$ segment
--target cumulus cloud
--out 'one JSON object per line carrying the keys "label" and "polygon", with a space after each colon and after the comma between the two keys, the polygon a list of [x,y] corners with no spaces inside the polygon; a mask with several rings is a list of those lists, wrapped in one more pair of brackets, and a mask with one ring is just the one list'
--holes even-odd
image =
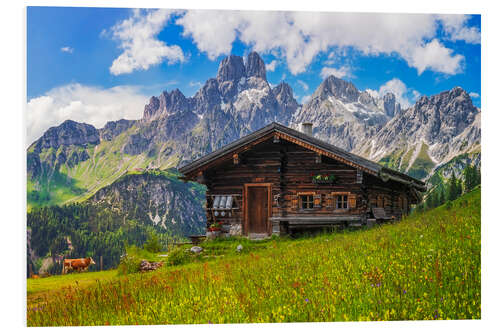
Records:
{"label": "cumulus cloud", "polygon": [[432,41],[420,47],[414,48],[408,58],[408,62],[411,66],[416,68],[419,74],[428,69],[446,74],[456,74],[462,72],[464,57],[461,55],[452,55],[452,50],[445,47],[436,39],[433,39]]}
{"label": "cumulus cloud", "polygon": [[120,22],[115,25],[108,31],[102,31],[105,36],[110,34],[113,39],[119,42],[119,48],[124,51],[113,62],[110,68],[110,72],[114,75],[118,75],[132,72],[135,70],[146,70],[151,66],[158,64],[166,60],[168,64],[185,61],[185,57],[181,48],[177,45],[168,45],[164,42],[158,39],[157,35],[163,30],[171,16],[175,11],[161,9],[157,10],[141,10],[135,9],[131,17]]}
{"label": "cumulus cloud", "polygon": [[372,97],[377,98],[381,97],[380,96],[379,92],[377,90],[369,89],[364,90],[369,93]]}
{"label": "cumulus cloud", "polygon": [[457,15],[441,14],[436,16],[441,22],[444,31],[449,39],[453,41],[462,40],[467,43],[474,44],[479,44],[481,41],[481,37],[479,29],[476,27],[468,27],[466,23],[470,19],[470,15]]}
{"label": "cumulus cloud", "polygon": [[272,60],[270,63],[265,65],[266,71],[273,72],[274,72],[275,69],[278,63],[276,60]]}
{"label": "cumulus cloud", "polygon": [[389,55],[396,54],[421,73],[428,70],[450,74],[455,74],[461,71],[463,56],[446,47],[437,39],[438,29],[441,25],[449,39],[477,43],[478,28],[467,28],[468,17],[463,15],[454,15],[440,16],[428,14],[389,14],[343,13],[293,12],[279,12],[190,10],[175,21],[183,27],[183,36],[192,38],[200,51],[207,53],[208,57],[213,59],[231,52],[233,42],[238,39],[258,52],[277,54],[284,58],[292,75],[302,73],[320,52],[329,52],[330,48],[346,49],[351,48],[365,55],[376,56],[382,54]]}
{"label": "cumulus cloud", "polygon": [[480,94],[479,94],[475,92],[470,92],[469,95],[470,97],[476,99],[476,98],[480,98]]}
{"label": "cumulus cloud", "polygon": [[321,78],[325,79],[327,77],[331,75],[335,76],[339,78],[344,78],[353,77],[352,73],[350,68],[346,66],[343,66],[339,68],[327,67],[323,67],[320,74]]}
{"label": "cumulus cloud", "polygon": [[301,80],[297,80],[297,82],[303,89],[303,90],[307,91],[309,88],[308,84],[305,82]]}
{"label": "cumulus cloud", "polygon": [[407,108],[411,106],[416,100],[420,95],[420,93],[414,89],[408,88],[404,82],[397,78],[394,78],[389,81],[385,83],[380,87],[378,91],[374,91],[370,89],[366,90],[371,94],[379,97],[383,97],[387,93],[391,92],[395,95],[396,99],[401,105],[402,108]]}
{"label": "cumulus cloud", "polygon": [[74,50],[74,49],[68,46],[65,46],[60,48],[61,52],[68,53],[72,54]]}
{"label": "cumulus cloud", "polygon": [[139,87],[129,86],[118,86],[107,89],[77,84],[71,84],[52,89],[42,96],[30,99],[27,104],[27,143],[28,145],[37,139],[50,127],[58,125],[68,119],[91,124],[98,128],[103,127],[107,121],[123,119],[137,119],[141,118],[144,107],[148,100],[148,97],[141,94]]}
{"label": "cumulus cloud", "polygon": [[311,95],[306,95],[302,97],[300,101],[301,104],[303,105],[310,101],[311,97]]}

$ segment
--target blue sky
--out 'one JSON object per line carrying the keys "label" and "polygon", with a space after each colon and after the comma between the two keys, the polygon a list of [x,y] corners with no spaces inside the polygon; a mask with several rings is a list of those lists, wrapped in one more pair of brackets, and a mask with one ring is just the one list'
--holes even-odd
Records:
{"label": "blue sky", "polygon": [[102,127],[107,120],[139,118],[149,97],[178,87],[187,97],[193,95],[207,79],[216,75],[219,62],[230,53],[244,56],[254,49],[260,53],[268,67],[267,76],[271,85],[284,81],[291,85],[299,102],[305,102],[327,75],[332,74],[352,82],[361,90],[369,89],[372,94],[382,94],[388,91],[393,91],[403,105],[412,105],[420,95],[430,95],[459,86],[470,93],[475,105],[480,107],[481,83],[480,15],[371,14],[319,13],[298,12],[139,10],[111,8],[45,7],[27,7],[27,58],[28,142],[32,142],[48,128],[69,118]]}

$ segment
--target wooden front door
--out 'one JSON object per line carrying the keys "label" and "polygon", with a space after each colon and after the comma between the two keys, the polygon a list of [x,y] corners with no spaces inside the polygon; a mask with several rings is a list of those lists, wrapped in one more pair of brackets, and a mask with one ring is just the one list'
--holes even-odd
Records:
{"label": "wooden front door", "polygon": [[246,189],[246,201],[247,233],[256,234],[262,234],[269,233],[269,204],[270,190],[268,185],[259,186],[258,184],[250,184]]}

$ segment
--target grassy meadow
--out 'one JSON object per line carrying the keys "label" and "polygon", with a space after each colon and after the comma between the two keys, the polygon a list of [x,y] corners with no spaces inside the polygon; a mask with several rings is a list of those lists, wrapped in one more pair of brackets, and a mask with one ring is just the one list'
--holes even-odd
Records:
{"label": "grassy meadow", "polygon": [[[272,239],[257,243],[239,239],[234,240],[207,242],[201,245],[206,250],[197,255],[190,255],[176,265],[167,265],[155,272],[118,275],[116,271],[76,274],[28,281],[27,326],[169,324],[286,322],[399,320],[481,319],[481,289],[480,188],[454,201],[427,212],[415,214],[398,223],[378,226],[371,229],[327,234],[296,239]],[[245,249],[239,254],[235,248],[241,243]]]}

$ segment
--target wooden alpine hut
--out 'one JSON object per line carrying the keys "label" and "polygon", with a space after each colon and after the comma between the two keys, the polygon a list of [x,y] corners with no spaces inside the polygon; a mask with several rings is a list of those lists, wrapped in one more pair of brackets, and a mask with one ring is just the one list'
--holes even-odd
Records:
{"label": "wooden alpine hut", "polygon": [[301,132],[274,122],[180,168],[184,181],[194,181],[207,186],[206,201],[207,228],[216,224],[221,226],[222,232],[228,235],[243,235],[255,238],[286,234],[300,229],[329,228],[340,226],[368,226],[375,222],[398,219],[407,214],[411,204],[419,204],[426,189],[425,182],[348,152],[312,136],[312,123],[301,124]]}

